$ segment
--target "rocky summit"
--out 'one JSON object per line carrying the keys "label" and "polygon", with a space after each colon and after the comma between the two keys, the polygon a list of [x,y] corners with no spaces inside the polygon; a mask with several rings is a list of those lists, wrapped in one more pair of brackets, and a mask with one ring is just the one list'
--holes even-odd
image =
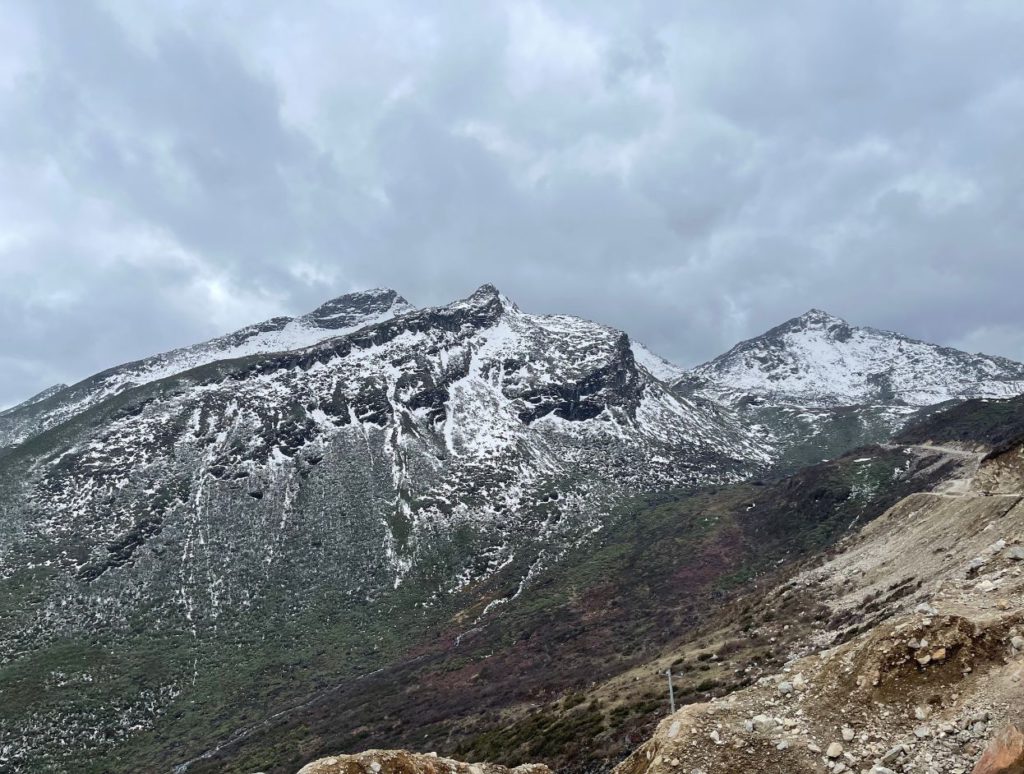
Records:
{"label": "rocky summit", "polygon": [[[736,771],[886,771],[967,771],[1015,716],[1024,638],[1020,594],[1023,409],[1024,365],[917,342],[811,311],[687,373],[621,332],[574,316],[529,314],[490,284],[451,304],[419,310],[391,289],[344,295],[303,316],[270,320],[214,340],[116,367],[69,386],[59,385],[0,415],[0,770],[233,772],[546,771]],[[674,671],[681,711],[665,720],[665,670]],[[435,749],[452,759],[377,748]]]}

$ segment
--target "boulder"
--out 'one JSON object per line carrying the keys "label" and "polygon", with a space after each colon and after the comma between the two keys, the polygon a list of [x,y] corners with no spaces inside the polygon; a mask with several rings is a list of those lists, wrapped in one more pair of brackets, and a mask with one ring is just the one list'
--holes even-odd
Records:
{"label": "boulder", "polygon": [[1024,774],[1024,733],[1018,725],[1011,725],[1004,728],[995,735],[973,769],[971,774]]}
{"label": "boulder", "polygon": [[524,765],[513,768],[489,764],[470,764],[439,757],[435,753],[425,754],[412,753],[402,750],[370,750],[359,754],[331,756],[309,763],[300,770],[298,774],[551,774],[550,769],[542,765]]}

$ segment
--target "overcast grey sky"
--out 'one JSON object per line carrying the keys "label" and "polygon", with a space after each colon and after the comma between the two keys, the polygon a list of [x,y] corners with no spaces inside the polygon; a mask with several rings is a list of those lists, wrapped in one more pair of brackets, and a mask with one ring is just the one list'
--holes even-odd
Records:
{"label": "overcast grey sky", "polygon": [[12,404],[55,382],[76,380],[111,365],[216,335],[276,314],[299,313],[348,290],[390,285],[420,306],[445,302],[490,281],[529,311],[574,313],[619,327],[680,364],[693,364],[812,306],[864,323],[959,347],[1024,359],[1024,3],[989,1],[596,2],[275,2],[14,0],[0,8],[0,404]]}

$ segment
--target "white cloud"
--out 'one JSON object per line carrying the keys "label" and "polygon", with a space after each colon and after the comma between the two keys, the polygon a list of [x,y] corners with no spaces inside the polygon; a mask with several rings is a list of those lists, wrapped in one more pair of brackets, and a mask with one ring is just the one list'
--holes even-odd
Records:
{"label": "white cloud", "polygon": [[261,0],[71,3],[23,0],[0,14],[0,325],[10,334],[0,350],[10,376],[0,387],[0,404],[111,365],[287,311],[297,313],[357,286],[393,285],[417,304],[440,303],[491,280],[528,310],[573,312],[625,328],[660,352],[692,364],[813,305],[857,321],[1024,359],[1016,286],[1024,283],[1018,129],[1024,119],[1024,7],[1015,3],[747,2],[714,4],[529,1],[525,3],[311,2],[295,8]]}

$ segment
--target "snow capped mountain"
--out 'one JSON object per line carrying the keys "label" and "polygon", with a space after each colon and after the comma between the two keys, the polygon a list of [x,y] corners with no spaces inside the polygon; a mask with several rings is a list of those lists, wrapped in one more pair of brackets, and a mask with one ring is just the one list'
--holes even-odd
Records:
{"label": "snow capped mountain", "polygon": [[[374,482],[360,504],[388,528],[379,534],[396,581],[410,565],[419,538],[460,521],[508,523],[541,503],[560,514],[549,527],[558,530],[585,516],[588,530],[600,522],[594,505],[604,489],[624,491],[733,479],[769,457],[728,417],[677,396],[636,363],[626,334],[575,317],[527,315],[489,285],[446,307],[393,314],[401,300],[391,292],[355,315],[351,297],[342,298],[297,321],[260,328],[108,372],[97,387],[106,391],[95,398],[97,422],[41,467],[36,490],[29,495],[49,525],[57,511],[66,530],[82,517],[108,542],[133,529],[139,506],[154,514],[162,481],[172,477],[188,481],[189,497],[243,493],[250,510],[257,508],[255,493],[270,489],[301,491],[322,474],[343,488],[355,479]],[[286,340],[304,344],[327,330],[341,334],[289,352],[263,354]],[[78,573],[102,573],[114,566],[104,548],[92,564],[75,566]],[[124,395],[132,408],[106,413],[104,395]],[[202,503],[182,498],[188,518],[204,518]],[[213,368],[197,369],[216,353],[235,356]],[[508,546],[495,544],[496,563],[507,558]],[[287,511],[290,505],[275,501],[273,509]],[[548,505],[554,490],[558,506]]]}
{"label": "snow capped mountain", "polygon": [[969,353],[919,341],[891,332],[852,325],[823,311],[813,309],[753,339],[741,342],[724,354],[693,370],[683,381],[699,391],[732,401],[743,395],[752,395],[773,404],[793,404],[812,407],[867,404],[927,406],[950,400],[980,397],[1010,397],[1024,392],[1024,365],[1003,358]]}
{"label": "snow capped mountain", "polygon": [[[293,631],[326,617],[347,621],[340,631],[351,632],[421,610],[503,571],[519,580],[492,600],[490,610],[515,597],[534,574],[605,528],[628,498],[654,490],[735,481],[768,464],[771,455],[727,413],[680,397],[638,363],[626,334],[576,317],[527,314],[489,285],[464,299],[438,308],[414,310],[390,290],[346,296],[298,320],[268,322],[212,342],[114,369],[35,404],[37,434],[0,456],[0,598],[5,599],[0,637],[0,661],[35,678],[29,654],[77,638],[100,639],[116,652],[133,653],[151,647],[162,653],[160,670],[146,672],[149,693],[100,698],[82,718],[42,707],[15,736],[40,745],[87,744],[97,729],[125,723],[143,729],[198,680],[237,658],[236,643],[261,620],[260,632]],[[32,594],[15,592],[31,577]]]}
{"label": "snow capped mountain", "polygon": [[679,393],[695,400],[711,401],[733,410],[755,435],[774,448],[778,470],[794,470],[862,445],[883,442],[915,415],[936,404],[956,399],[1010,397],[1024,392],[1024,365],[1002,358],[970,354],[869,327],[856,327],[823,311],[813,309],[754,338],[741,342],[724,354],[696,368],[672,384]]}
{"label": "snow capped mountain", "polygon": [[309,314],[297,318],[277,317],[203,343],[182,348],[110,369],[72,386],[58,385],[0,414],[0,448],[15,444],[70,419],[95,404],[114,396],[131,387],[156,381],[209,363],[265,353],[295,350],[330,338],[345,335],[368,325],[388,319],[412,309],[411,305],[393,290],[375,289],[344,295],[326,303]]}

